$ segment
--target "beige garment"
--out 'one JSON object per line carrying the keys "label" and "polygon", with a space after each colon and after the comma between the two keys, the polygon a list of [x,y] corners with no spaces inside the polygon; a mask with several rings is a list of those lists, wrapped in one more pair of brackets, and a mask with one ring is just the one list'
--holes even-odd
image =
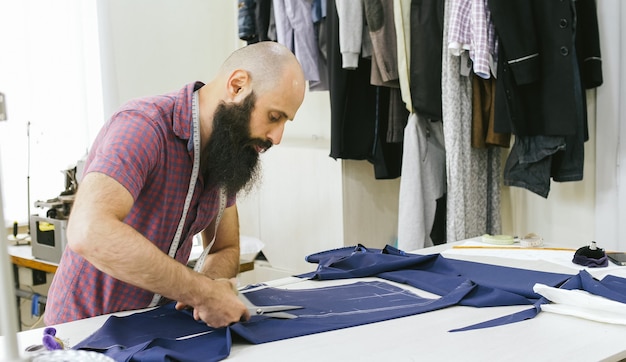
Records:
{"label": "beige garment", "polygon": [[398,64],[398,75],[402,99],[405,104],[408,111],[412,113],[413,109],[411,98],[409,78],[410,54],[410,8],[411,0],[394,0],[394,22],[396,29],[397,52]]}

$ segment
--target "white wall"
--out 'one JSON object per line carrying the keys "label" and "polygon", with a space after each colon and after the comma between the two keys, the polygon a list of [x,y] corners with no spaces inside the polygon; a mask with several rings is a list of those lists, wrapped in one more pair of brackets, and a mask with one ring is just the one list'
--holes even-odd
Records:
{"label": "white wall", "polygon": [[607,245],[607,249],[620,250],[626,250],[626,184],[626,168],[621,164],[626,157],[626,93],[624,87],[626,80],[625,62],[626,56],[626,27],[623,20],[626,15],[626,4],[619,0],[603,0],[598,2],[600,32],[603,36],[601,46],[603,62],[604,82],[603,86],[598,89],[597,108],[598,121],[596,126],[597,136],[596,150],[597,154],[596,181],[595,234],[598,241]]}
{"label": "white wall", "polygon": [[133,98],[170,92],[182,88],[185,84],[198,80],[209,82],[224,59],[241,44],[231,30],[237,25],[234,11],[237,2],[229,1],[213,1],[191,0],[172,1],[162,0],[98,0],[102,71],[105,101],[105,112],[107,118],[123,103]]}
{"label": "white wall", "polygon": [[242,234],[255,236],[265,244],[263,251],[273,268],[299,273],[310,271],[315,265],[305,262],[305,256],[320,251],[344,246],[342,175],[341,162],[328,158],[328,144],[322,141],[312,141],[292,140],[271,149],[262,156],[263,180],[255,192],[238,200],[238,205]]}

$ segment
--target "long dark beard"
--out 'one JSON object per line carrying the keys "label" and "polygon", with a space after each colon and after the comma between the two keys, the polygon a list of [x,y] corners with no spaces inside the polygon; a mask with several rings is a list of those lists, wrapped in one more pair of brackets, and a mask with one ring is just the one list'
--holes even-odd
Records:
{"label": "long dark beard", "polygon": [[239,104],[228,104],[220,103],[214,113],[212,133],[207,144],[201,152],[201,169],[206,184],[211,187],[218,186],[225,187],[229,195],[233,195],[242,190],[249,191],[260,176],[259,154],[254,147],[258,145],[265,149],[271,147],[272,143],[268,141],[250,138],[250,119],[256,100],[255,94],[251,93]]}

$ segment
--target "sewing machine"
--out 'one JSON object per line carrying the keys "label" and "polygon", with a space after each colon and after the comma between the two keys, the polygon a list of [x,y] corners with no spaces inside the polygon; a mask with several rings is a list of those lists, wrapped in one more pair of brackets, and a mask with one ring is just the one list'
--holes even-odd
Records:
{"label": "sewing machine", "polygon": [[45,201],[36,201],[33,206],[47,209],[45,217],[34,215],[30,215],[30,231],[33,257],[44,260],[56,263],[60,261],[63,251],[67,243],[66,232],[67,222],[73,203],[78,184],[76,173],[77,168],[76,167],[64,171],[65,175],[65,190],[56,198]]}

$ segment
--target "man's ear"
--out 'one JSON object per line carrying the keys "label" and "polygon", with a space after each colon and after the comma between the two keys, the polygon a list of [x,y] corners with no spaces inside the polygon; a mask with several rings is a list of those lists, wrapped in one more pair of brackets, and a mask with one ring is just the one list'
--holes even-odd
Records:
{"label": "man's ear", "polygon": [[244,70],[237,69],[233,71],[228,79],[227,88],[228,93],[229,97],[233,100],[237,100],[249,92],[250,84],[251,79],[250,78],[249,73]]}

